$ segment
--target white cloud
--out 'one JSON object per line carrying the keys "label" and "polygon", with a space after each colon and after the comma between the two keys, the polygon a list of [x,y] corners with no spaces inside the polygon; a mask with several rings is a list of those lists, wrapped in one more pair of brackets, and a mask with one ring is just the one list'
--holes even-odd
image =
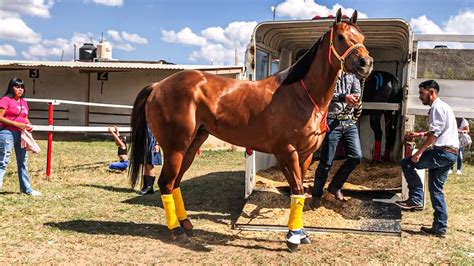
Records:
{"label": "white cloud", "polygon": [[98,40],[94,39],[92,33],[88,32],[89,33],[80,33],[74,32],[73,35],[70,40],[70,44],[79,44],[90,43],[92,42],[96,44],[98,43]]}
{"label": "white cloud", "polygon": [[121,33],[115,30],[108,30],[107,32],[110,37],[112,41],[112,47],[121,50],[129,52],[130,51],[136,50],[136,48],[131,44],[128,42],[139,44],[145,44],[149,43],[147,39],[140,36],[140,35],[123,31]]}
{"label": "white cloud", "polygon": [[49,18],[50,14],[49,10],[51,9],[54,4],[54,0],[2,0],[1,2],[0,13],[2,17],[19,17],[19,15],[35,16],[45,18]]}
{"label": "white cloud", "polygon": [[[70,61],[74,59],[74,45],[76,45],[76,60],[79,56],[79,49],[86,43],[94,43],[96,46],[99,42],[97,39],[93,38],[93,34],[89,32],[85,33],[80,33],[76,32],[68,39],[62,38],[42,40],[40,43],[29,46],[26,50],[21,53],[24,58],[28,60],[60,60],[63,55],[63,61]],[[112,43],[112,47],[121,50],[129,52],[137,49],[132,44],[124,42],[124,41],[118,32],[110,29],[107,33],[111,36],[118,37],[116,42]]]}
{"label": "white cloud", "polygon": [[142,37],[137,34],[128,33],[123,31],[122,34],[123,39],[130,42],[140,44],[147,44],[148,42],[148,40],[147,39]]}
{"label": "white cloud", "polygon": [[0,19],[9,18],[19,18],[20,16],[21,15],[15,12],[3,10],[0,7]]}
{"label": "white cloud", "polygon": [[109,30],[107,31],[108,35],[112,38],[112,40],[116,41],[121,42],[123,41],[122,37],[121,37],[119,32],[114,30]]}
{"label": "white cloud", "polygon": [[10,45],[6,44],[4,45],[0,45],[0,56],[12,56],[10,57],[16,56],[16,51],[14,47]]}
{"label": "white cloud", "polygon": [[443,33],[443,31],[437,24],[430,20],[424,15],[417,18],[413,18],[409,21],[414,31],[417,32],[428,34],[439,34]]}
{"label": "white cloud", "polygon": [[48,46],[54,46],[67,48],[66,47],[71,43],[67,40],[62,38],[58,38],[54,40],[43,40],[42,43],[43,45]]}
{"label": "white cloud", "polygon": [[113,6],[113,7],[115,6],[119,7],[123,6],[123,0],[86,0],[86,2],[90,2],[94,3],[98,5]]}
{"label": "white cloud", "polygon": [[30,46],[29,46],[27,50],[22,52],[23,57],[28,60],[46,60],[51,57],[56,57],[55,60],[59,60],[63,50],[58,47],[47,47],[42,44],[35,44]]}
{"label": "white cloud", "polygon": [[178,32],[172,31],[174,30],[168,31],[163,29],[161,30],[162,34],[162,40],[172,43],[179,43],[188,45],[192,45],[203,46],[207,44],[207,42],[205,38],[194,33],[192,31],[189,27],[187,27]]}
{"label": "white cloud", "polygon": [[234,53],[234,49],[227,49],[221,44],[207,44],[209,45],[202,46],[199,51],[194,51],[189,55],[188,59],[193,62],[203,59],[205,63],[209,63],[213,62],[213,64],[218,65],[233,64]]}
{"label": "white cloud", "polygon": [[225,32],[223,28],[219,27],[210,27],[201,31],[201,33],[208,41],[215,42],[225,43],[229,41],[225,36]]}
{"label": "white cloud", "polygon": [[[339,8],[341,8],[343,15],[351,16],[354,11],[354,8],[344,8],[341,4],[336,4],[331,8],[318,4],[313,0],[286,0],[286,1],[276,6],[275,13],[277,17],[289,17],[292,19],[310,19],[316,16],[326,17],[330,15],[334,16]],[[358,18],[367,18],[367,14],[360,12],[358,9]]]}
{"label": "white cloud", "polygon": [[[62,55],[64,61],[69,61],[73,60],[74,56],[74,44],[76,44],[76,57],[78,57],[79,48],[85,43],[91,43],[92,33],[73,33],[73,36],[68,40],[63,38],[59,38],[51,40],[44,40],[40,43],[29,46],[26,50],[21,53],[24,58],[28,60],[60,60]],[[93,39],[94,44],[99,42]]]}
{"label": "white cloud", "polygon": [[136,48],[132,46],[132,45],[128,43],[123,43],[125,44],[119,44],[115,46],[118,49],[126,51],[131,51],[136,50]]}
{"label": "white cloud", "polygon": [[257,24],[257,22],[232,22],[224,28],[220,27],[210,27],[201,31],[201,35],[192,32],[190,28],[185,28],[178,32],[172,31],[162,30],[162,39],[168,42],[184,44],[185,45],[196,45],[200,46],[199,50],[193,51],[187,58],[193,62],[202,61],[205,63],[210,63],[212,59],[214,64],[225,65],[234,64],[235,56],[235,51],[237,48],[237,55],[241,55],[238,59],[241,65],[243,62],[243,56],[245,52],[245,46],[249,43],[253,30]]}
{"label": "white cloud", "polygon": [[450,17],[448,21],[446,23],[444,29],[445,31],[450,33],[465,34],[474,34],[474,10],[467,10],[463,12],[461,12],[455,16]]}
{"label": "white cloud", "polygon": [[250,40],[250,36],[252,35],[253,31],[257,24],[257,22],[231,22],[226,28],[224,34],[229,41],[232,42],[236,42],[241,45],[247,45]]}
{"label": "white cloud", "polygon": [[41,41],[41,35],[35,32],[24,23],[24,21],[19,18],[13,17],[8,18],[0,19],[0,39],[7,39],[14,40],[20,42],[33,44],[31,43],[37,43]]}
{"label": "white cloud", "polygon": [[[413,18],[409,21],[415,33],[428,34],[474,34],[474,10],[466,10],[461,12],[457,16],[452,16],[444,23],[444,27],[441,27],[428,18],[426,15],[421,16],[417,18]],[[474,48],[472,44],[465,44],[450,42],[421,42],[418,47],[421,48],[432,48],[436,45],[446,45],[450,48],[455,49],[470,48]]]}
{"label": "white cloud", "polygon": [[[202,30],[200,34],[194,33],[191,29],[187,27],[177,32],[172,30],[168,30],[162,29],[162,40],[172,43],[177,43],[187,45],[195,45],[200,46],[199,50],[193,51],[188,58],[194,62],[201,60],[207,63],[212,61],[216,64],[234,64],[235,56],[235,51],[237,48],[238,61],[242,65],[246,47],[249,42],[252,34],[258,22],[241,22],[237,21],[229,24],[225,28],[219,27],[210,27]],[[338,4],[330,8],[318,4],[313,0],[287,0],[277,6],[275,12],[278,17],[288,17],[292,19],[310,19],[317,15],[325,17],[329,15],[334,15],[339,8],[341,7],[344,15],[351,16],[354,11],[352,8],[345,8]],[[366,14],[359,12],[358,18],[367,18]]]}

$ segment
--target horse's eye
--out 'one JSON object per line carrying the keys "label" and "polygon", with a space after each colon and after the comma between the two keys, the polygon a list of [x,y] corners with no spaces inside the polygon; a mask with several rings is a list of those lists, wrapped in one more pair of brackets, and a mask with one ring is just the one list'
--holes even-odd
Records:
{"label": "horse's eye", "polygon": [[338,40],[340,41],[344,40],[344,36],[342,35],[338,35]]}

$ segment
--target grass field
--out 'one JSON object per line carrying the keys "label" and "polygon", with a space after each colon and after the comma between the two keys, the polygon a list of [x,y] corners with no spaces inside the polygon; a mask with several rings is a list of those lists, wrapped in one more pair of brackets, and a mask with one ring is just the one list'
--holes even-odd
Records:
{"label": "grass field", "polygon": [[40,197],[30,197],[19,193],[16,165],[12,162],[5,177],[3,192],[0,196],[0,264],[39,263],[92,263],[109,264],[128,263],[138,264],[167,263],[284,264],[325,262],[330,263],[441,263],[474,264],[474,167],[466,165],[462,176],[450,175],[445,187],[449,210],[449,230],[447,239],[440,239],[419,234],[419,226],[430,224],[432,217],[430,202],[424,212],[404,213],[402,224],[403,232],[401,237],[375,236],[348,234],[311,234],[313,244],[301,246],[299,252],[290,254],[286,250],[283,233],[249,232],[233,230],[231,225],[239,215],[244,203],[244,158],[242,152],[228,151],[203,151],[186,175],[182,183],[182,189],[189,215],[195,227],[195,235],[187,245],[178,246],[170,242],[159,193],[140,198],[130,187],[125,173],[106,172],[106,165],[116,159],[116,146],[110,141],[55,142],[51,182],[44,179],[46,156],[45,142],[41,141],[42,152],[38,155],[31,155],[29,164],[33,187],[44,194]]}

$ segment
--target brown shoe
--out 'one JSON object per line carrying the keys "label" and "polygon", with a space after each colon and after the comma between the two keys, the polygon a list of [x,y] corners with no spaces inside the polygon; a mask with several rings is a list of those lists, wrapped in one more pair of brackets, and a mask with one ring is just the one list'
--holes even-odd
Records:
{"label": "brown shoe", "polygon": [[396,201],[394,204],[398,206],[403,210],[418,211],[422,211],[423,209],[423,205],[416,204],[414,203],[409,199],[408,200],[402,201]]}
{"label": "brown shoe", "polygon": [[435,236],[441,238],[446,238],[446,233],[442,233],[436,232],[430,227],[428,227],[422,226],[420,229],[421,232],[427,234]]}
{"label": "brown shoe", "polygon": [[328,191],[335,196],[335,199],[341,201],[346,201],[342,192],[341,189],[337,189],[329,188]]}

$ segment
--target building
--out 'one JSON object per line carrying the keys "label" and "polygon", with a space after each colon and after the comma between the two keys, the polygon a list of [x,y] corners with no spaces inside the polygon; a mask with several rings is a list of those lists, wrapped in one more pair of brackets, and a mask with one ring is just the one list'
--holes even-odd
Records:
{"label": "building", "polygon": [[[24,80],[26,84],[26,97],[37,99],[54,99],[84,102],[102,103],[126,105],[132,105],[138,92],[148,84],[159,81],[182,70],[194,69],[228,77],[240,79],[243,72],[243,66],[186,65],[165,64],[158,62],[78,62],[36,61],[20,61],[0,60],[0,82],[5,90],[9,80],[13,77],[18,77]],[[129,126],[131,110],[130,108],[115,108],[62,104],[54,107],[54,124],[62,126],[108,126],[112,125]],[[48,113],[48,103],[36,102],[30,102],[30,120],[35,125],[47,125]]]}

